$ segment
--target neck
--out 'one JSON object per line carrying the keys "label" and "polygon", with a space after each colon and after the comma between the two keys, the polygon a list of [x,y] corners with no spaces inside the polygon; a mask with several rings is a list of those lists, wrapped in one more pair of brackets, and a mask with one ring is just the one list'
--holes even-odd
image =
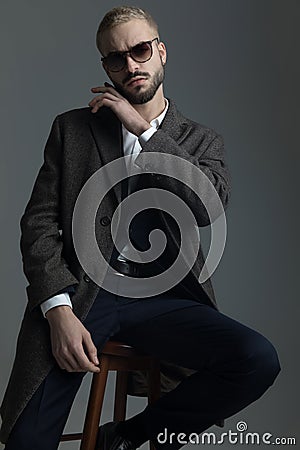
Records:
{"label": "neck", "polygon": [[148,102],[144,104],[132,104],[133,108],[149,123],[155,118],[161,114],[165,108],[166,105],[165,102],[162,86],[160,86],[153,98]]}

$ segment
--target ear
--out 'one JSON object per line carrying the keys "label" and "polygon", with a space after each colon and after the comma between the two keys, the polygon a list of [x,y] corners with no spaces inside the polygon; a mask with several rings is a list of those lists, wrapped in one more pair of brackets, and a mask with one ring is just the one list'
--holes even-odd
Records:
{"label": "ear", "polygon": [[158,49],[163,66],[164,65],[166,64],[167,58],[167,52],[165,44],[163,42],[159,42],[158,47]]}

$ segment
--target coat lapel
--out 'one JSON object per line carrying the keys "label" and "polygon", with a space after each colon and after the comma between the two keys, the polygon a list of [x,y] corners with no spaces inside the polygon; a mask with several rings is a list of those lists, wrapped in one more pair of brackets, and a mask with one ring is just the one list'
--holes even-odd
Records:
{"label": "coat lapel", "polygon": [[[186,137],[190,132],[192,127],[178,111],[173,101],[169,99],[169,106],[168,111],[160,127],[163,131],[170,135],[173,138],[177,145],[180,145]],[[158,212],[162,222],[164,225],[167,232],[173,243],[176,253],[180,248],[180,244],[177,237],[175,232],[168,219],[164,212],[158,207]],[[155,198],[157,199],[157,205],[160,205],[159,198]],[[153,184],[152,187],[156,187]]]}
{"label": "coat lapel", "polygon": [[169,98],[169,107],[165,117],[161,124],[159,128],[160,128],[175,140],[177,144],[180,144],[185,137],[189,132],[191,128],[187,122],[177,109],[174,102]]}
{"label": "coat lapel", "polygon": [[[90,122],[90,126],[92,134],[96,143],[103,166],[104,166],[114,160],[123,156],[122,128],[120,122],[112,111],[108,108],[104,108],[96,113],[91,115]],[[116,198],[117,204],[119,204],[121,200],[121,184],[117,183],[112,189]]]}

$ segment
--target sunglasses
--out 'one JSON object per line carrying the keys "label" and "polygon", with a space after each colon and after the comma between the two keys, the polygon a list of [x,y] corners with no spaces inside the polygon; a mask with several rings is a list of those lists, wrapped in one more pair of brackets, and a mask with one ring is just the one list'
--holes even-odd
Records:
{"label": "sunglasses", "polygon": [[156,39],[159,43],[159,38],[157,37],[149,41],[142,42],[134,46],[127,51],[121,52],[113,52],[109,53],[106,57],[102,57],[101,60],[105,65],[108,70],[112,72],[116,72],[120,71],[125,68],[126,62],[126,56],[128,53],[135,62],[142,63],[146,62],[152,58],[153,52],[152,44]]}

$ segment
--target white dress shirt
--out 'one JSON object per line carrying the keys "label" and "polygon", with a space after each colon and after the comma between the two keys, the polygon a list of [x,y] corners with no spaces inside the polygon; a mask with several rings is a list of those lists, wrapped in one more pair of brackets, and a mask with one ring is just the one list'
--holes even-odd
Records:
{"label": "white dress shirt", "polygon": [[[122,124],[123,146],[123,151],[124,155],[132,155],[132,158],[128,160],[127,165],[128,174],[130,177],[130,165],[133,164],[136,158],[140,152],[143,146],[152,136],[157,130],[164,118],[168,109],[169,103],[167,99],[165,99],[165,108],[161,114],[150,122],[151,127],[144,132],[139,137],[128,131]],[[49,299],[45,301],[40,305],[42,312],[45,318],[46,313],[51,309],[58,306],[68,306],[72,308],[72,304],[69,293],[65,292],[54,296]],[[126,259],[126,254],[127,246],[125,246],[122,251],[118,258],[120,260]],[[133,186],[129,178],[129,191],[133,190]]]}

